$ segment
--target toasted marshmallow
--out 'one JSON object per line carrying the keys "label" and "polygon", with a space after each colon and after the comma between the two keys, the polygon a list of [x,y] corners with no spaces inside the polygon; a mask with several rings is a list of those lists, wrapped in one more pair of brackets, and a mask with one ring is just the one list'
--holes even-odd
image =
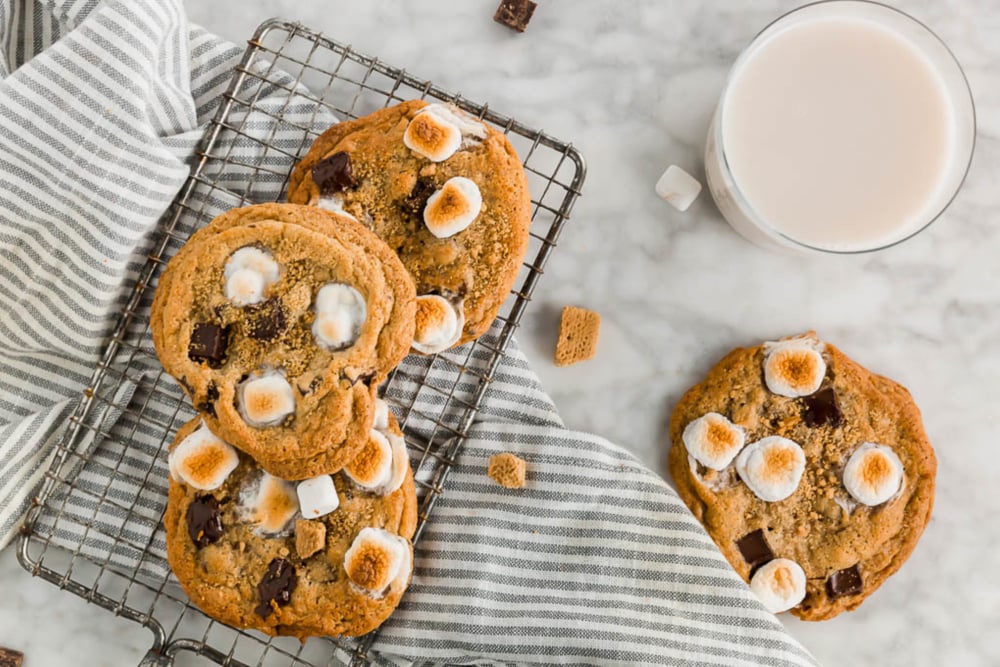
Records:
{"label": "toasted marshmallow", "polygon": [[690,455],[703,465],[714,470],[722,470],[729,465],[745,444],[745,433],[743,428],[731,422],[724,416],[713,411],[687,424],[683,432],[682,439],[685,447]]}
{"label": "toasted marshmallow", "polygon": [[429,197],[423,212],[423,220],[430,233],[438,238],[448,238],[466,229],[478,216],[482,208],[483,200],[478,185],[469,178],[459,176],[451,178],[437,191]]}
{"label": "toasted marshmallow", "polygon": [[290,523],[299,511],[299,504],[295,485],[264,472],[256,482],[245,486],[239,495],[239,513],[242,518],[255,526],[254,530],[259,534],[272,536],[286,533],[290,528]]}
{"label": "toasted marshmallow", "polygon": [[168,455],[168,466],[172,477],[176,480],[182,482],[195,489],[205,491],[216,489],[222,485],[239,464],[238,454],[234,448],[213,434],[203,423],[199,428],[185,438]]}
{"label": "toasted marshmallow", "polygon": [[345,474],[360,487],[369,490],[377,490],[391,480],[393,468],[393,453],[391,444],[385,435],[373,429],[369,433],[368,441],[359,453],[344,469]]}
{"label": "toasted marshmallow", "polygon": [[483,124],[450,105],[430,104],[422,109],[409,123],[403,137],[404,144],[410,149],[434,162],[441,162],[449,158],[458,150],[466,145],[466,140],[484,140],[488,132]]}
{"label": "toasted marshmallow", "polygon": [[736,466],[739,476],[751,491],[761,499],[770,502],[780,501],[792,495],[798,486],[805,468],[805,454],[798,444],[788,439],[778,436],[771,436],[747,445],[736,458]]}
{"label": "toasted marshmallow", "polygon": [[304,519],[312,519],[324,516],[336,510],[339,506],[339,497],[333,479],[330,475],[321,475],[298,483],[296,490],[299,502],[299,509]]}
{"label": "toasted marshmallow", "polygon": [[851,456],[844,469],[843,484],[852,497],[860,503],[869,506],[874,506],[885,502],[894,496],[900,489],[903,478],[903,465],[893,450],[887,446],[866,442],[861,445]]}
{"label": "toasted marshmallow", "polygon": [[377,430],[384,432],[389,426],[389,406],[383,399],[375,399],[375,413],[373,427]]}
{"label": "toasted marshmallow", "polygon": [[367,306],[363,295],[357,290],[349,285],[331,282],[325,285],[318,291],[315,302],[316,317],[311,331],[321,348],[333,351],[343,349],[353,344],[360,335],[361,329],[367,317]]}
{"label": "toasted marshmallow", "polygon": [[429,294],[417,296],[416,324],[412,349],[423,354],[435,354],[450,348],[458,342],[462,335],[465,321],[461,301],[456,305],[447,299],[437,295]]}
{"label": "toasted marshmallow", "polygon": [[295,411],[295,397],[292,387],[281,373],[274,371],[266,371],[254,375],[239,384],[237,388],[237,405],[240,415],[247,424],[254,427],[264,427],[278,424]]}
{"label": "toasted marshmallow", "polygon": [[267,252],[252,246],[246,246],[234,252],[228,259],[224,268],[225,288],[226,297],[234,303],[241,306],[256,304],[263,300],[267,287],[277,282],[280,276],[280,268],[275,260]]}
{"label": "toasted marshmallow", "polygon": [[312,202],[316,207],[333,212],[337,213],[357,221],[357,218],[348,212],[343,207],[343,199],[335,195],[330,195],[326,196],[322,196]]}
{"label": "toasted marshmallow", "polygon": [[754,574],[750,582],[750,587],[762,604],[771,612],[777,614],[791,609],[801,603],[805,596],[806,590],[806,576],[801,566],[794,561],[782,558],[777,558],[761,566]]}
{"label": "toasted marshmallow", "polygon": [[365,527],[358,534],[345,554],[344,567],[351,582],[364,592],[375,597],[379,597],[398,580],[404,584],[412,565],[409,543],[404,539],[381,528]]}
{"label": "toasted marshmallow", "polygon": [[775,394],[791,398],[810,395],[819,389],[826,372],[826,363],[822,357],[823,343],[811,337],[800,337],[776,342],[764,343],[764,377],[768,389]]}
{"label": "toasted marshmallow", "polygon": [[382,495],[387,495],[395,491],[401,487],[406,477],[407,472],[409,468],[409,460],[404,439],[400,436],[394,433],[384,433],[390,444],[392,452],[392,464],[391,473],[388,479],[377,491]]}

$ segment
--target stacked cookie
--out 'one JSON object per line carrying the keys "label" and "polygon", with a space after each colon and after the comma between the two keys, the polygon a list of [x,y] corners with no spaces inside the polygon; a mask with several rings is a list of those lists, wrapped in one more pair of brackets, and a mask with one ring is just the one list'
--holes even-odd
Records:
{"label": "stacked cookie", "polygon": [[411,349],[429,355],[477,337],[487,330],[515,278],[526,248],[529,217],[526,178],[505,136],[452,107],[409,102],[324,133],[291,178],[290,200],[318,205],[266,204],[229,211],[192,236],[161,275],[152,308],[150,330],[162,365],[183,387],[200,416],[181,427],[169,451],[170,489],[165,521],[170,565],[191,599],[210,615],[231,625],[284,635],[361,635],[380,625],[396,607],[410,580],[416,515],[415,485],[402,434],[387,405],[376,396],[378,387]]}

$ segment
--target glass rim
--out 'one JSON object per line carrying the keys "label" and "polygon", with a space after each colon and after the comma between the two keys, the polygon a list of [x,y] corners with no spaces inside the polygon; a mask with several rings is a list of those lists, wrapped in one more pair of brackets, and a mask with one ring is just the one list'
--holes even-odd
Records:
{"label": "glass rim", "polygon": [[[740,52],[728,73],[721,94],[713,130],[720,161],[730,185],[731,194],[740,209],[750,217],[753,223],[769,234],[802,249],[829,254],[842,255],[857,255],[881,251],[898,245],[920,234],[940,219],[960,193],[970,171],[976,148],[978,121],[974,96],[966,74],[959,60],[944,40],[922,21],[899,9],[875,0],[816,0],[787,11],[771,21],[755,35]],[[967,96],[972,119],[972,134],[968,157],[956,186],[939,209],[914,231],[896,240],[875,247],[860,249],[840,250],[814,246],[796,239],[775,228],[761,217],[740,190],[730,166],[722,133],[725,104],[737,72],[761,38],[776,26],[798,13],[821,5],[866,5],[888,11],[910,21],[929,35],[942,47],[955,66],[960,76],[963,89]]]}

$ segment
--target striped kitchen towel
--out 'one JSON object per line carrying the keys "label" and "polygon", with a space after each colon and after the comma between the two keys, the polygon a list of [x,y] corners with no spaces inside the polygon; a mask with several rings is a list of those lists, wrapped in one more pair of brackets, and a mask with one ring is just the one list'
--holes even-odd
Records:
{"label": "striped kitchen towel", "polygon": [[[603,664],[814,665],[814,661],[759,604],[670,488],[629,454],[599,437],[567,431],[522,355],[513,346],[498,370],[417,551],[413,584],[401,607],[380,632],[372,657],[384,664]],[[241,51],[188,24],[179,0],[0,0],[0,542],[10,541],[50,460],[55,442],[89,378],[154,239],[157,225],[190,172],[194,153]],[[43,511],[36,526],[53,544],[79,550],[94,562],[155,582],[167,576],[161,525],[167,473],[162,448],[170,433],[134,421],[130,406],[140,405],[159,423],[176,423],[189,414],[175,385],[163,386],[155,360],[145,367],[138,363],[91,420],[92,433],[122,435],[81,441],[73,489],[64,491],[56,513]],[[432,385],[443,370],[423,359],[409,359],[387,395],[390,404],[432,414],[438,397],[404,381],[411,374]],[[529,461],[528,487],[517,491],[500,488],[485,477],[488,458],[507,450]],[[303,137],[276,127],[268,112],[243,126],[299,150]],[[320,127],[334,121],[294,97],[280,112]],[[221,192],[208,192],[200,202],[209,211],[221,211],[231,204]],[[255,194],[263,199],[281,197],[279,177]],[[234,155],[253,148],[238,137],[228,137]],[[136,350],[149,352],[148,336],[139,328]],[[259,106],[266,110],[269,90],[256,90]],[[222,178],[238,180],[241,172],[229,169]],[[279,174],[291,164],[269,164]]]}

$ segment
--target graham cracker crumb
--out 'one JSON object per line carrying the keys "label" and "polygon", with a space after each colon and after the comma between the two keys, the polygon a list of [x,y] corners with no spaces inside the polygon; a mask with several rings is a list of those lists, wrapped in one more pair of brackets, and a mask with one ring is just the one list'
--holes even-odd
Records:
{"label": "graham cracker crumb", "polygon": [[565,306],[562,312],[560,327],[560,334],[555,353],[555,364],[560,367],[591,359],[595,356],[599,333],[601,319],[599,313],[574,306]]}
{"label": "graham cracker crumb", "polygon": [[310,557],[324,548],[326,540],[326,526],[320,521],[300,519],[296,521],[295,534],[295,543],[297,555],[303,560]]}
{"label": "graham cracker crumb", "polygon": [[526,462],[511,453],[501,453],[491,457],[488,466],[488,476],[505,488],[524,488],[526,481]]}

